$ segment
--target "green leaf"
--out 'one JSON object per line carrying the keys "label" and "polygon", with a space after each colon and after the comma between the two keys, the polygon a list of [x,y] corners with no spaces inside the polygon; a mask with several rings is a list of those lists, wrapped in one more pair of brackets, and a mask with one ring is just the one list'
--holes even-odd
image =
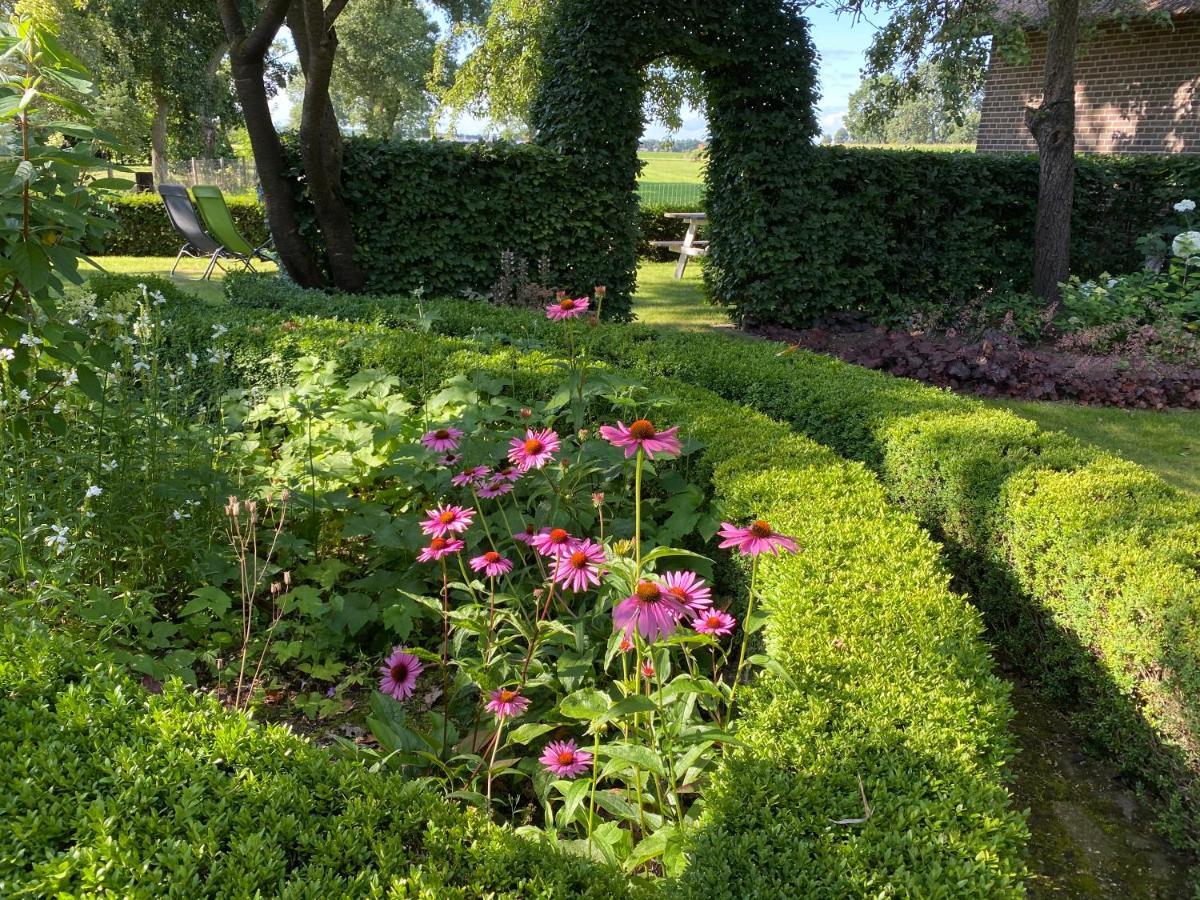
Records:
{"label": "green leaf", "polygon": [[190,593],[193,599],[186,603],[179,613],[181,617],[189,616],[201,611],[209,611],[215,619],[223,616],[232,606],[232,598],[223,590],[214,586],[204,586]]}
{"label": "green leaf", "polygon": [[547,724],[527,723],[512,730],[507,736],[507,742],[516,745],[523,745],[553,730],[556,726]]}
{"label": "green leaf", "polygon": [[604,719],[615,720],[640,713],[656,711],[657,707],[653,700],[643,694],[633,694],[622,699],[613,704]]}
{"label": "green leaf", "polygon": [[608,695],[594,688],[585,688],[574,692],[563,699],[559,705],[559,711],[564,717],[590,721],[603,717],[612,704]]}
{"label": "green leaf", "polygon": [[78,379],[78,388],[85,396],[94,401],[101,402],[104,396],[103,388],[94,371],[88,366],[81,365],[76,367],[76,372]]}
{"label": "green leaf", "polygon": [[590,792],[591,778],[579,778],[570,782],[570,786],[566,791],[563,804],[556,817],[559,830],[566,829],[574,820],[576,813]]}
{"label": "green leaf", "polygon": [[661,776],[665,776],[666,770],[659,755],[647,747],[619,742],[602,745],[600,749],[600,754],[608,759],[626,763]]}

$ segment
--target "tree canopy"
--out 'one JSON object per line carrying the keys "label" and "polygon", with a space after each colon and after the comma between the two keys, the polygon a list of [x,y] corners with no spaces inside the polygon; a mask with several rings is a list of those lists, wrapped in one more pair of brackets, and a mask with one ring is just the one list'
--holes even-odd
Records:
{"label": "tree canopy", "polygon": [[[844,121],[845,141],[855,143],[931,144],[973,142],[978,131],[981,95],[977,92],[969,98],[948,98],[944,96],[935,68],[931,63],[924,63],[917,72],[918,86],[914,91],[898,91],[896,75],[888,74],[866,78],[850,96]],[[960,121],[949,110],[959,110]]]}

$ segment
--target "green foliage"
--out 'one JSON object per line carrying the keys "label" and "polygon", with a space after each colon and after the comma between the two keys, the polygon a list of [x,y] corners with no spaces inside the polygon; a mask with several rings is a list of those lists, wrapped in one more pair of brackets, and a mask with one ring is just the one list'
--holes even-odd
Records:
{"label": "green foliage", "polygon": [[[140,194],[124,193],[110,197],[106,205],[106,214],[116,225],[92,244],[92,251],[96,253],[136,256],[175,256],[183,240],[170,224],[161,198],[156,194]],[[255,247],[266,239],[267,232],[263,207],[253,196],[227,196],[226,199],[239,230]]]}
{"label": "green foliage", "polygon": [[[549,259],[556,287],[578,296],[599,284],[609,288],[604,313],[618,319],[629,316],[635,266],[608,254],[614,226],[608,217],[607,195],[582,160],[566,158],[536,146],[501,144],[464,144],[435,142],[389,142],[355,138],[346,142],[343,175],[344,195],[356,228],[357,256],[371,290],[393,292],[423,291],[435,295],[485,294],[497,278],[502,251],[509,250],[528,260]],[[316,228],[310,214],[307,227]]]}
{"label": "green foliage", "polygon": [[[978,92],[964,105],[955,98],[943,97],[934,67],[927,63],[918,70],[916,88],[898,104],[894,103],[897,88],[895,76],[888,74],[865,79],[849,97],[844,123],[847,134],[842,142],[906,144],[974,143],[978,132],[982,95]],[[952,114],[946,111],[962,105],[967,107]]]}
{"label": "green foliage", "polygon": [[[1200,644],[1192,632],[1200,616],[1200,585],[1194,563],[1200,553],[1200,503],[1141,469],[972,400],[803,351],[780,356],[777,344],[627,326],[602,326],[593,343],[596,354],[624,366],[696,383],[727,399],[761,410],[850,458],[861,460],[880,472],[890,494],[950,544],[956,573],[969,581],[999,638],[1061,698],[1080,727],[1165,801],[1164,823],[1177,840],[1194,842],[1200,833]],[[523,344],[555,342],[557,333],[537,316],[490,309],[477,304],[442,302],[433,309],[432,327],[439,333],[468,336],[481,329]],[[318,314],[317,298],[293,295],[279,286],[268,304],[266,279],[233,281],[230,291],[258,305]],[[332,304],[329,313],[402,325],[405,304],[388,299],[361,298]]]}
{"label": "green foliage", "polygon": [[[805,203],[790,206],[792,224],[785,247],[775,233],[757,243],[760,256],[793,260],[769,292],[736,292],[730,305],[738,316],[747,320],[801,326],[846,309],[879,321],[898,321],[918,311],[956,310],[984,293],[1028,292],[1033,279],[1030,245],[1037,199],[1038,167],[1036,157],[822,147],[812,153],[802,180],[807,184]],[[1200,182],[1200,164],[1188,157],[1081,158],[1077,160],[1072,253],[1080,277],[1136,270],[1142,263],[1137,237],[1158,226],[1170,205]],[[762,253],[763,241],[769,242],[770,252]],[[716,194],[710,187],[709,210]],[[790,204],[785,194],[777,203]]]}
{"label": "green foliage", "polygon": [[[817,127],[813,110],[816,97],[814,54],[805,20],[794,7],[769,0],[684,6],[663,2],[627,4],[619,9],[582,0],[561,0],[553,21],[552,40],[547,39],[540,89],[534,101],[532,119],[538,142],[585,166],[598,193],[597,212],[607,226],[608,245],[599,249],[612,269],[627,273],[617,291],[627,291],[636,265],[638,142],[641,132],[646,65],[666,55],[683,66],[700,72],[711,137],[706,174],[711,244],[705,274],[711,293],[725,303],[762,303],[789,288],[787,274],[800,263],[796,211],[812,201],[807,165]],[[767,234],[773,246],[763,253]]]}

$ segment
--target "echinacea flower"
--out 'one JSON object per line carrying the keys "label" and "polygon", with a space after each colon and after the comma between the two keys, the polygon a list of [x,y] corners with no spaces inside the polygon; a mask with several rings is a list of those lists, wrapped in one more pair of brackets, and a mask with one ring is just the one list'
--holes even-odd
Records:
{"label": "echinacea flower", "polygon": [[530,701],[521,695],[519,691],[500,688],[490,693],[490,699],[485,708],[500,718],[509,718],[519,716],[528,708]]}
{"label": "echinacea flower", "polygon": [[483,554],[470,560],[470,565],[473,571],[482,572],[489,577],[498,577],[511,571],[513,567],[513,563],[495,551],[488,551]]}
{"label": "echinacea flower", "polygon": [[790,552],[797,552],[798,546],[795,539],[775,532],[769,523],[763,520],[757,520],[744,528],[738,528],[727,522],[723,523],[718,533],[724,540],[719,544],[720,548],[736,547],[743,555],[755,556],[768,551],[778,556],[780,549]]}
{"label": "echinacea flower", "polygon": [[641,673],[645,678],[650,679],[654,677],[655,673],[655,669],[652,661],[647,658],[642,661],[640,668]]}
{"label": "echinacea flower", "polygon": [[450,534],[462,534],[473,522],[474,511],[458,505],[446,505],[442,504],[435,509],[426,511],[426,519],[419,524],[424,534],[436,537],[445,537]]}
{"label": "echinacea flower", "polygon": [[712,605],[710,589],[702,579],[692,572],[686,571],[665,573],[662,577],[662,585],[665,592],[673,596],[694,612],[701,612]]}
{"label": "echinacea flower", "polygon": [[544,556],[555,558],[571,553],[581,541],[571,535],[565,529],[559,528],[552,529],[544,529],[530,539],[528,543],[536,550]]}
{"label": "echinacea flower", "polygon": [[526,524],[522,530],[515,532],[512,536],[514,540],[524,544],[531,545],[533,541],[541,532],[532,524]]}
{"label": "echinacea flower", "polygon": [[454,467],[460,464],[464,458],[462,454],[451,452],[442,456],[437,459],[437,465],[444,467]]}
{"label": "echinacea flower", "polygon": [[478,466],[466,469],[458,473],[451,478],[452,485],[460,487],[473,486],[482,484],[488,477],[490,473],[490,469],[485,466]]}
{"label": "echinacea flower", "polygon": [[677,436],[678,427],[675,426],[659,433],[650,421],[645,419],[638,419],[627,426],[619,420],[616,426],[607,425],[599,427],[600,435],[616,447],[624,448],[626,458],[634,456],[639,448],[643,450],[649,458],[653,460],[656,452],[668,456],[678,456],[681,451],[681,443]]}
{"label": "echinacea flower", "polygon": [[678,621],[688,613],[688,608],[675,596],[666,592],[660,585],[652,581],[643,580],[638,583],[634,593],[613,608],[614,625],[625,632],[628,637],[636,630],[647,642],[670,636],[676,629]]}
{"label": "echinacea flower", "polygon": [[493,478],[511,483],[515,483],[522,477],[522,473],[510,462],[504,462],[497,466],[493,474]]}
{"label": "echinacea flower", "polygon": [[564,297],[546,307],[546,318],[553,320],[561,320],[574,318],[580,316],[588,310],[590,303],[589,299],[585,297],[574,299]]}
{"label": "echinacea flower", "polygon": [[560,444],[558,436],[553,430],[548,428],[537,431],[528,428],[524,438],[511,438],[508,458],[520,472],[541,468],[550,461],[559,448]]}
{"label": "echinacea flower", "polygon": [[451,427],[444,427],[427,432],[420,438],[420,443],[428,449],[438,452],[444,452],[456,450],[464,432],[459,429]]}
{"label": "echinacea flower", "polygon": [[405,700],[414,693],[417,679],[424,667],[420,660],[400,647],[396,647],[380,668],[381,677],[378,690],[400,701]]}
{"label": "echinacea flower", "polygon": [[605,551],[603,546],[589,540],[580,541],[569,555],[558,556],[553,574],[553,581],[562,584],[564,588],[578,593],[585,591],[591,586],[600,585],[600,568],[605,561]]}
{"label": "echinacea flower", "polygon": [[417,558],[419,562],[430,562],[439,560],[448,555],[461,551],[465,546],[463,541],[459,539],[449,539],[441,537],[434,537],[428,547],[423,548]]}
{"label": "echinacea flower", "polygon": [[547,745],[539,761],[550,772],[560,777],[567,778],[572,778],[587,770],[591,766],[593,757],[590,752],[579,749],[573,740],[551,742]]}
{"label": "echinacea flower", "polygon": [[736,625],[736,620],[726,612],[715,609],[708,609],[700,614],[691,624],[692,628],[698,633],[716,636],[724,636],[731,633]]}
{"label": "echinacea flower", "polygon": [[480,497],[486,499],[493,499],[505,495],[513,490],[513,483],[499,478],[493,477],[478,487],[477,492]]}

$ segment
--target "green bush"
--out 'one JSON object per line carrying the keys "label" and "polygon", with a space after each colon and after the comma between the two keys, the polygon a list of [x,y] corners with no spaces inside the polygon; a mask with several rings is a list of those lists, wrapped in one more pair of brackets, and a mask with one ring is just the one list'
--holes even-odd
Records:
{"label": "green bush", "polygon": [[[156,194],[124,194],[110,203],[105,215],[117,224],[103,236],[101,245],[92,248],[93,253],[135,256],[175,256],[184,242],[171,225],[161,198]],[[227,196],[226,200],[241,233],[254,245],[260,244],[268,237],[263,208],[252,196]]]}
{"label": "green bush", "polygon": [[[1040,676],[1081,727],[1107,749],[1127,771],[1167,799],[1168,828],[1181,843],[1200,837],[1200,619],[1200,501],[1173,489],[1148,472],[1007,413],[989,410],[979,402],[804,351],[779,356],[779,345],[712,334],[671,332],[636,326],[600,326],[594,346],[611,363],[700,385],[727,399],[757,409],[850,458],[861,460],[879,472],[891,495],[948,543],[955,572],[968,581],[1000,641]],[[562,331],[536,315],[449,301],[432,305],[433,330],[466,338],[480,330],[518,343],[554,346]],[[320,314],[322,302],[259,279],[240,279],[229,284],[233,304]],[[326,314],[411,328],[411,305],[394,298],[326,298]]]}

